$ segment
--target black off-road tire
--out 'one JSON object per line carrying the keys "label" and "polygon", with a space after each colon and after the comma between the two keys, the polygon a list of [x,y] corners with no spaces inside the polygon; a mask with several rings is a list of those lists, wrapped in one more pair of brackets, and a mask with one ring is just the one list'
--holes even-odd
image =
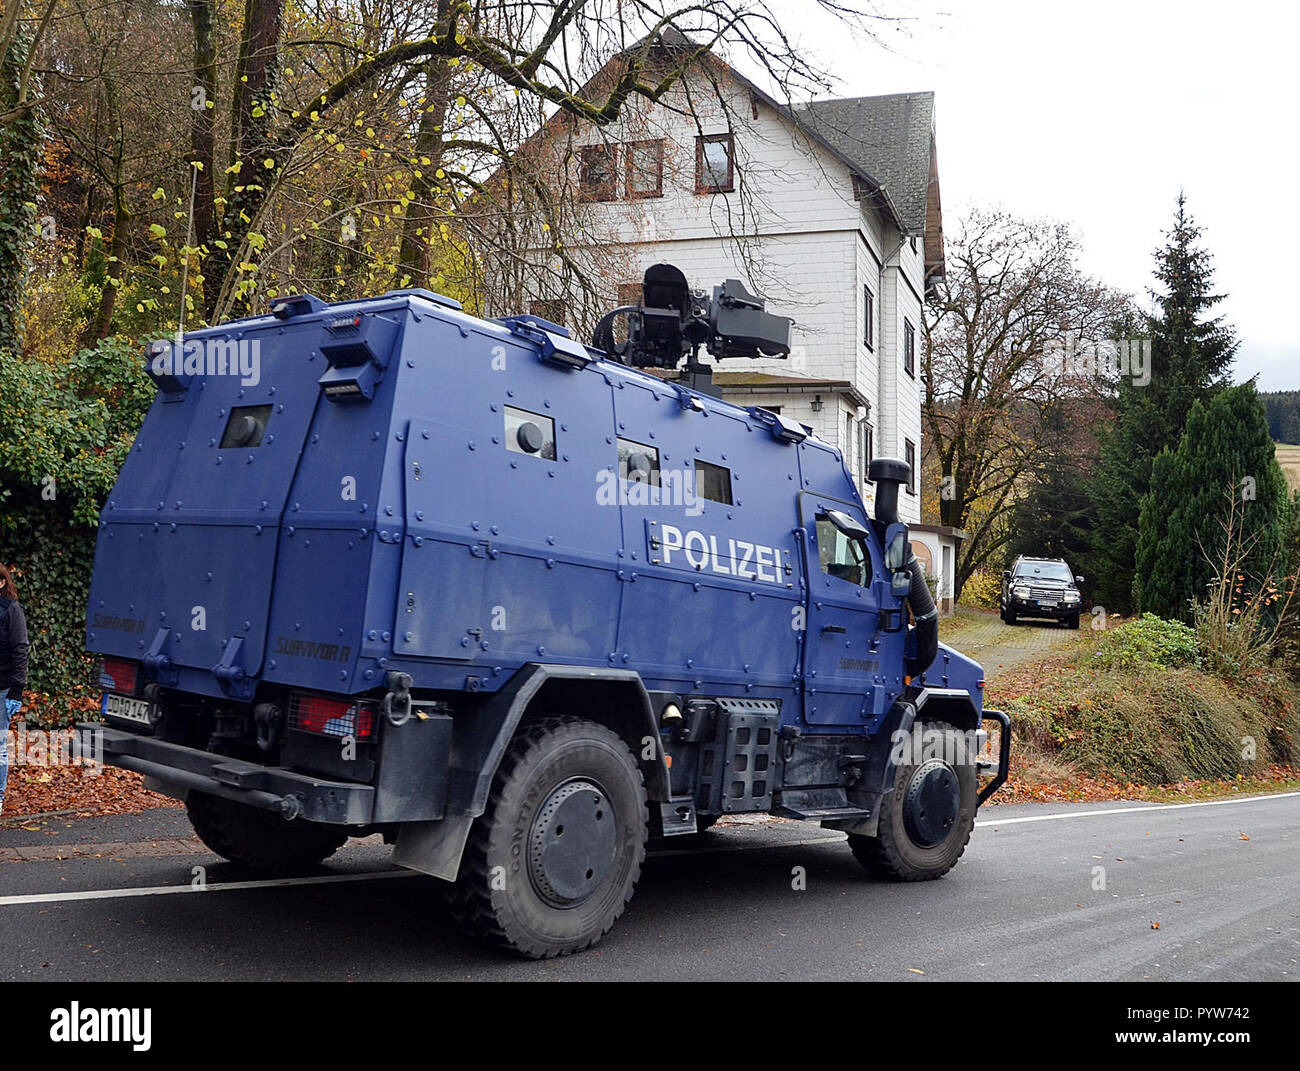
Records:
{"label": "black off-road tire", "polygon": [[1065,619],[1065,624],[1068,630],[1077,630],[1080,626],[1080,614],[1073,614]]}
{"label": "black off-road tire", "polygon": [[348,834],[336,827],[299,820],[290,822],[261,809],[197,791],[190,791],[186,803],[187,813],[198,836],[214,853],[230,861],[255,870],[279,874],[293,873],[311,869],[338,850],[348,840]]}
{"label": "black off-road tire", "polygon": [[1002,617],[1003,622],[1008,625],[1013,626],[1017,624],[1017,616],[1015,612],[1009,609],[1008,609],[1003,612]]}
{"label": "black off-road tire", "polygon": [[[468,933],[529,958],[547,958],[581,951],[593,945],[611,929],[632,897],[644,861],[649,833],[647,800],[642,771],[623,739],[606,727],[568,715],[523,722],[501,761],[483,814],[474,821],[455,882],[446,892],[455,919]],[[557,865],[554,853],[582,850],[573,845],[590,845],[589,869],[572,871],[574,855]],[[575,816],[570,831],[583,838],[560,846],[562,807]],[[559,878],[572,879],[570,887],[560,888]]]}
{"label": "black off-road tire", "polygon": [[[911,882],[937,879],[947,873],[962,855],[972,833],[977,806],[978,778],[973,755],[969,761],[956,764],[944,763],[955,774],[959,791],[959,804],[951,828],[940,842],[928,847],[915,842],[909,833],[904,815],[905,799],[914,776],[926,763],[911,764],[898,769],[894,790],[882,799],[877,835],[849,834],[849,845],[856,859],[870,872],[891,879]],[[949,747],[960,746],[961,734],[954,728],[936,723],[925,725],[924,730],[939,730],[946,739],[944,754],[961,756],[962,751],[947,751]]]}

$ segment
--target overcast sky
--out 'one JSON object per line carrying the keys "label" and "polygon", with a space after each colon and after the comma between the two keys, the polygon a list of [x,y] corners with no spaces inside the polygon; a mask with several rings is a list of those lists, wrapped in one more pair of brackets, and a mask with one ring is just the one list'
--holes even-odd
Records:
{"label": "overcast sky", "polygon": [[904,30],[881,29],[887,47],[853,40],[810,0],[769,0],[799,44],[842,80],[837,96],[935,90],[938,156],[946,228],[951,232],[969,204],[1000,204],[1017,214],[1049,216],[1073,222],[1082,241],[1084,268],[1104,281],[1148,299],[1153,250],[1162,245],[1180,187],[1215,259],[1217,288],[1230,296],[1219,307],[1242,339],[1235,370],[1239,381],[1258,373],[1261,390],[1300,389],[1300,329],[1294,265],[1300,230],[1292,195],[1300,162],[1300,8],[1290,3],[1237,0],[1232,4],[1150,0],[1100,0],[1071,4],[1040,0],[881,0],[882,11],[917,16]]}

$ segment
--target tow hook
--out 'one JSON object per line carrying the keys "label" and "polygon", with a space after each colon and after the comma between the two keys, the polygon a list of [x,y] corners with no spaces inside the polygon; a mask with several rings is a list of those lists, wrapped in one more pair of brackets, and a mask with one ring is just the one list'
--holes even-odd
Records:
{"label": "tow hook", "polygon": [[412,702],[410,692],[412,678],[410,674],[394,671],[389,671],[386,678],[389,690],[384,696],[382,707],[384,715],[393,726],[403,725],[410,719],[412,712]]}

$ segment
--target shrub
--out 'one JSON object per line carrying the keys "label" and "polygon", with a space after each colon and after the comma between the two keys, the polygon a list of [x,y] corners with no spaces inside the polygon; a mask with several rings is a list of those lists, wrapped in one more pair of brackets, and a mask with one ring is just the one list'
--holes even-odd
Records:
{"label": "shrub", "polygon": [[1196,630],[1179,622],[1166,620],[1149,613],[1109,631],[1098,644],[1091,657],[1096,667],[1109,670],[1120,669],[1134,670],[1158,667],[1170,668],[1201,664]]}
{"label": "shrub", "polygon": [[[1234,493],[1225,519],[1221,521],[1222,548],[1217,556],[1206,555],[1214,577],[1207,587],[1207,595],[1193,603],[1193,619],[1200,646],[1210,669],[1229,679],[1268,666],[1278,652],[1285,656],[1284,631],[1295,624],[1290,615],[1297,581],[1293,562],[1291,575],[1284,575],[1291,548],[1282,546],[1256,570],[1252,570],[1248,561],[1256,540],[1245,533],[1246,503],[1239,508]],[[1288,525],[1294,523],[1288,513]]]}
{"label": "shrub", "polygon": [[960,605],[984,609],[998,609],[1000,605],[1001,581],[997,573],[979,572],[971,575],[963,586],[958,601]]}

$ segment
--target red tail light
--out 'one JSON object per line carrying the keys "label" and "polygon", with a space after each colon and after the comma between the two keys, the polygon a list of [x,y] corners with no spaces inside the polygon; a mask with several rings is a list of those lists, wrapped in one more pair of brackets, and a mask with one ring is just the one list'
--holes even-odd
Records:
{"label": "red tail light", "polygon": [[373,709],[348,700],[296,692],[291,698],[288,723],[289,728],[304,732],[340,737],[350,736],[357,741],[367,741],[374,737],[375,718]]}
{"label": "red tail light", "polygon": [[100,687],[105,690],[129,694],[134,694],[136,690],[138,665],[131,661],[106,657],[101,663],[100,674]]}

